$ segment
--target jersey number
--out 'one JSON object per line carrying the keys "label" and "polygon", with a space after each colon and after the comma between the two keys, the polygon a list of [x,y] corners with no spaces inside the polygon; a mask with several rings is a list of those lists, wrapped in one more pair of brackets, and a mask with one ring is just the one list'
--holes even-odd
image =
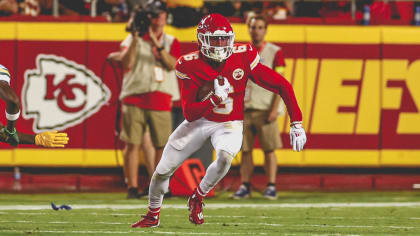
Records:
{"label": "jersey number", "polygon": [[247,51],[247,45],[241,45],[239,46],[234,46],[233,51],[233,53],[241,53]]}
{"label": "jersey number", "polygon": [[[233,98],[229,97],[227,99],[222,102],[216,107],[213,110],[214,113],[219,114],[227,115],[231,113],[233,110]],[[232,86],[230,86],[229,90],[229,94],[233,93],[234,91]]]}

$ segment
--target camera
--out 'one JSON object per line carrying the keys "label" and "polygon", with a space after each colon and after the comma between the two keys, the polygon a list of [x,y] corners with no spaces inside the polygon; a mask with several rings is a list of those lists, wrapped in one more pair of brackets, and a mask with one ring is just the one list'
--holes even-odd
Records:
{"label": "camera", "polygon": [[126,31],[128,32],[132,32],[136,31],[140,37],[144,35],[148,32],[150,24],[151,24],[151,19],[154,18],[158,17],[161,12],[163,11],[167,11],[166,4],[158,0],[156,1],[150,0],[146,3],[142,5],[140,4],[133,12],[133,17],[131,21],[131,24],[127,27]]}

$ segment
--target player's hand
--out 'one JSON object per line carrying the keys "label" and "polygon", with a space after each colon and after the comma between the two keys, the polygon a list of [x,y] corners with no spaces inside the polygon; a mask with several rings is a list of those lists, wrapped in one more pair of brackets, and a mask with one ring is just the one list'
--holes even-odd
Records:
{"label": "player's hand", "polygon": [[230,85],[228,81],[224,76],[223,78],[223,85],[220,85],[219,83],[219,79],[214,79],[214,83],[215,95],[219,97],[221,101],[221,102],[225,101],[228,97]]}
{"label": "player's hand", "polygon": [[69,140],[67,133],[58,133],[58,131],[47,131],[36,135],[35,138],[35,144],[39,146],[48,147],[65,147],[66,143],[67,145]]}
{"label": "player's hand", "polygon": [[11,133],[6,127],[3,127],[0,131],[2,133],[6,136],[6,140],[4,140],[12,146],[16,147],[19,143],[19,138],[16,131],[15,127]]}
{"label": "player's hand", "polygon": [[302,151],[307,140],[305,130],[304,130],[301,122],[300,121],[298,122],[293,122],[291,123],[290,134],[290,143],[294,151],[298,151],[298,152]]}

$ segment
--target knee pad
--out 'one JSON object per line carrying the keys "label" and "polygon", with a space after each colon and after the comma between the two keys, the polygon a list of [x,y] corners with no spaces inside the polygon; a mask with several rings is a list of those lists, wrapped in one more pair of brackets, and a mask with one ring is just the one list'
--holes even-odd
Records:
{"label": "knee pad", "polygon": [[170,178],[173,173],[174,172],[169,171],[165,171],[159,170],[157,167],[155,171],[153,174],[152,178],[158,178],[163,179]]}
{"label": "knee pad", "polygon": [[217,152],[217,160],[218,164],[225,166],[228,165],[229,167],[234,158],[234,156],[227,152],[223,150],[221,150]]}

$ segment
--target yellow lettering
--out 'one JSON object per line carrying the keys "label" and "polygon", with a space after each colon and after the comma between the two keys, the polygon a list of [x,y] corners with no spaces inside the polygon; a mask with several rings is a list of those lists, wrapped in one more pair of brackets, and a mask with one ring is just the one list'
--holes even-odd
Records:
{"label": "yellow lettering", "polygon": [[401,104],[402,93],[402,89],[399,87],[388,87],[388,81],[398,81],[405,80],[407,73],[408,64],[408,60],[383,60],[383,68],[382,97],[382,109],[399,109]]}
{"label": "yellow lettering", "polygon": [[340,133],[344,134],[353,133],[354,129],[356,115],[356,111],[352,112],[339,112],[339,108],[351,108],[356,106],[357,96],[359,88],[358,86],[348,85],[343,86],[343,81],[356,81],[361,79],[362,60],[323,59],[322,61],[320,75],[317,88],[314,108],[311,129],[311,133]]}
{"label": "yellow lettering", "polygon": [[315,91],[315,86],[317,75],[319,64],[319,60],[317,59],[309,59],[305,60],[301,60],[301,64],[303,64],[298,71],[298,73],[302,74],[302,78],[304,78],[305,84],[305,88],[306,92],[304,98],[304,103],[303,103],[301,108],[303,113],[303,117],[304,127],[307,131],[309,124],[312,105]]}
{"label": "yellow lettering", "polygon": [[397,133],[414,134],[420,134],[420,76],[419,78],[420,72],[420,59],[410,64],[408,71],[406,83],[411,96],[415,103],[417,109],[417,113],[400,113],[399,121],[397,129]]}
{"label": "yellow lettering", "polygon": [[380,60],[365,60],[365,69],[362,84],[358,113],[357,118],[356,133],[361,134],[378,134],[380,126],[380,64]]}

